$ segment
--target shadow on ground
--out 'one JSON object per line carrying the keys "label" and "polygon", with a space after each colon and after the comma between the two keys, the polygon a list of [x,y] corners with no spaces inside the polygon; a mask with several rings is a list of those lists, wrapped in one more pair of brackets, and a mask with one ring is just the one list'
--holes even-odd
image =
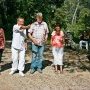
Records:
{"label": "shadow on ground", "polygon": [[[42,63],[43,67],[42,69],[44,69],[48,66],[51,66],[52,62],[48,60],[44,60]],[[27,63],[26,62],[25,67],[24,73],[27,73],[30,69],[31,63]]]}

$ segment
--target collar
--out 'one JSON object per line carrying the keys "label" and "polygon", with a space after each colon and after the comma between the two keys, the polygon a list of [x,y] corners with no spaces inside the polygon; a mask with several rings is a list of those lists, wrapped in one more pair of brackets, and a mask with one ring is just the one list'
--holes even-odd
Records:
{"label": "collar", "polygon": [[43,21],[39,24],[36,20],[35,25],[44,25],[44,22]]}
{"label": "collar", "polygon": [[16,24],[18,26],[22,26],[17,24]]}

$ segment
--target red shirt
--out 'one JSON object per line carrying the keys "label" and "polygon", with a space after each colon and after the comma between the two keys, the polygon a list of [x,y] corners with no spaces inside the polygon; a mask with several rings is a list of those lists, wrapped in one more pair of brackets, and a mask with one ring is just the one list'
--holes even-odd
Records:
{"label": "red shirt", "polygon": [[64,34],[63,31],[60,31],[60,35],[57,35],[55,30],[54,32],[53,30],[51,40],[51,45],[54,47],[63,47],[63,38]]}
{"label": "red shirt", "polygon": [[3,29],[0,29],[0,49],[4,49],[5,45],[5,40],[4,33]]}

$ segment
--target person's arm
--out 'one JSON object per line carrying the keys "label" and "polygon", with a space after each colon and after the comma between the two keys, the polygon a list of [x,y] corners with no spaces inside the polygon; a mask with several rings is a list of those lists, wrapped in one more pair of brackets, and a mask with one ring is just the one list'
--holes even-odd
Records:
{"label": "person's arm", "polygon": [[65,43],[65,37],[63,35],[63,40],[62,41],[64,45]]}
{"label": "person's arm", "polygon": [[35,44],[37,44],[37,43],[36,39],[32,37],[31,33],[28,33],[28,35],[31,41]]}
{"label": "person's arm", "polygon": [[2,29],[1,33],[3,40],[2,38],[1,45],[2,49],[6,48],[5,47],[5,39],[4,30]]}
{"label": "person's arm", "polygon": [[5,47],[5,34],[3,30],[3,34],[4,42],[4,49]]}
{"label": "person's arm", "polygon": [[61,30],[62,40],[61,42],[64,44],[65,42],[65,38],[63,30],[62,32]]}
{"label": "person's arm", "polygon": [[21,26],[15,25],[13,27],[13,32],[17,33],[21,32],[20,31]]}
{"label": "person's arm", "polygon": [[55,32],[54,30],[51,34],[51,46],[53,43],[54,38]]}
{"label": "person's arm", "polygon": [[46,33],[45,40],[46,42],[48,38],[48,33]]}
{"label": "person's arm", "polygon": [[26,26],[21,26],[20,29],[24,30],[25,29],[29,29],[31,25],[30,24]]}
{"label": "person's arm", "polygon": [[49,30],[47,24],[45,22],[45,32],[46,30],[45,35],[45,40],[46,42],[48,38]]}
{"label": "person's arm", "polygon": [[17,33],[22,32],[22,31],[30,28],[30,25],[26,26],[22,26],[14,25],[13,27],[13,31]]}
{"label": "person's arm", "polygon": [[31,26],[29,30],[28,31],[28,35],[30,40],[35,44],[37,44],[37,43],[36,39],[32,37],[32,35],[34,28],[34,24],[31,24]]}
{"label": "person's arm", "polygon": [[53,40],[53,36],[51,36],[51,40],[50,44],[52,45]]}

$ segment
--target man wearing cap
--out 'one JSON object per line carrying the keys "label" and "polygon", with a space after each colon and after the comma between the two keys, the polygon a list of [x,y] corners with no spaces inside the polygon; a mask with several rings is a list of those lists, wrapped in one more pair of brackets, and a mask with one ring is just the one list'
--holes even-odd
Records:
{"label": "man wearing cap", "polygon": [[42,63],[43,59],[44,47],[46,41],[47,41],[49,30],[48,32],[48,27],[46,23],[46,22],[43,21],[43,17],[42,13],[37,13],[36,18],[36,22],[35,22],[30,26],[32,27],[28,30],[29,34],[28,34],[30,39],[32,40],[32,55],[31,68],[30,73],[33,74],[37,68],[37,70],[40,74],[41,72],[42,74]]}

